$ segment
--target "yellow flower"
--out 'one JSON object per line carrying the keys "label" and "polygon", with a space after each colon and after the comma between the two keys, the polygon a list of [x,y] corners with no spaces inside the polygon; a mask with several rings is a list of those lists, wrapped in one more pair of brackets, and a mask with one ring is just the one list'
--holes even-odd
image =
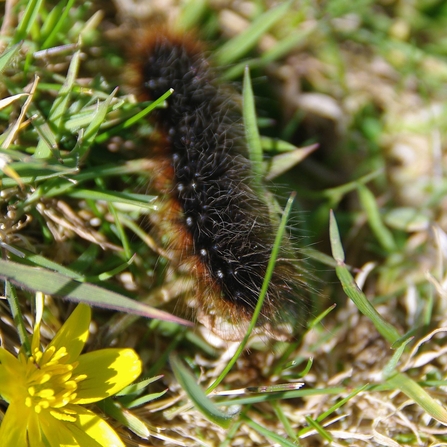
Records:
{"label": "yellow flower", "polygon": [[116,393],[132,382],[140,375],[142,367],[138,355],[131,349],[105,349],[80,355],[88,336],[91,313],[89,306],[80,303],[43,352],[40,347],[40,318],[37,319],[31,344],[32,356],[27,356],[21,351],[17,357],[0,347],[0,395],[10,404],[0,427],[0,446],[35,447],[66,447],[71,446],[94,447],[124,447],[123,443],[115,431],[101,418],[93,412],[81,406],[102,400]]}

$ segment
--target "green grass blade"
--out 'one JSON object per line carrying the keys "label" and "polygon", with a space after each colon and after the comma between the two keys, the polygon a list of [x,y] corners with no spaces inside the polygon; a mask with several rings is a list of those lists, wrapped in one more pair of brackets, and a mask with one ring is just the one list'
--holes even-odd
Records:
{"label": "green grass blade", "polygon": [[167,389],[157,393],[150,393],[135,399],[126,404],[126,408],[131,409],[140,406],[157,399],[161,397],[167,393],[168,389]]}
{"label": "green grass blade", "polygon": [[377,239],[383,248],[384,249],[391,253],[396,250],[396,245],[391,232],[384,224],[381,217],[376,200],[373,194],[366,186],[359,184],[358,187],[360,201],[364,210],[365,210],[368,220],[368,222]]}
{"label": "green grass blade", "polygon": [[21,259],[21,263],[27,263],[26,265],[32,265],[55,271],[67,277],[77,281],[84,281],[84,276],[75,271],[68,268],[48,259],[41,255],[32,252],[21,247],[20,250],[22,254]]}
{"label": "green grass blade", "polygon": [[310,28],[302,31],[299,31],[287,37],[280,41],[270,49],[266,51],[258,58],[250,59],[241,63],[233,64],[223,75],[224,80],[230,80],[238,78],[243,74],[244,69],[247,65],[251,68],[261,68],[283,57],[306,40],[307,37],[313,32],[315,28]]}
{"label": "green grass blade", "polygon": [[110,416],[136,434],[141,437],[145,439],[149,438],[151,435],[150,431],[146,424],[126,409],[122,408],[119,404],[115,402],[110,398],[108,398],[98,403],[98,406],[109,416]]}
{"label": "green grass blade", "polygon": [[296,441],[291,441],[266,428],[250,419],[246,418],[244,420],[245,423],[257,432],[273,441],[274,443],[279,445],[283,447],[297,447]]}
{"label": "green grass blade", "polygon": [[[135,256],[136,255],[133,256],[129,256],[128,261],[123,263],[109,271],[103,272],[99,275],[91,276],[86,277],[86,282],[95,282],[93,283],[105,281],[117,275],[126,269],[133,263]],[[129,254],[126,251],[125,255]]]}
{"label": "green grass blade", "polygon": [[82,139],[81,143],[72,152],[71,156],[78,155],[82,158],[87,152],[92,145],[102,124],[104,121],[109,110],[110,105],[118,90],[117,87],[108,97],[105,101],[100,104],[85,132]]}
{"label": "green grass blade", "polygon": [[291,152],[286,152],[275,156],[270,160],[269,160],[267,172],[265,176],[265,180],[270,181],[274,179],[288,171],[293,167],[302,161],[318,148],[317,144],[301,148],[296,148]]}
{"label": "green grass blade", "polygon": [[404,351],[407,344],[411,341],[412,341],[412,337],[404,341],[395,351],[392,357],[384,368],[382,374],[384,378],[387,378],[391,376],[396,370],[397,365]]}
{"label": "green grass blade", "polygon": [[[60,0],[55,6],[46,16],[41,19],[43,22],[40,28],[40,34],[39,39],[41,43],[45,40],[54,28],[56,27],[57,23],[61,16],[64,6],[64,0]],[[40,45],[40,51],[49,48],[47,47],[43,48],[43,45]]]}
{"label": "green grass blade", "polygon": [[397,374],[387,379],[387,383],[402,391],[406,395],[424,409],[427,413],[440,422],[445,425],[447,424],[447,410],[437,402],[419,385],[403,373],[397,373]]}
{"label": "green grass blade", "polygon": [[[31,184],[37,184],[45,180],[63,176],[76,174],[77,170],[76,168],[68,168],[62,165],[51,165],[43,163],[30,163],[21,162],[17,163],[11,163],[10,166],[18,175],[22,184],[26,185]],[[2,178],[2,186],[7,188],[13,186],[17,183],[11,179],[6,178]]]}
{"label": "green grass blade", "polygon": [[[74,53],[74,54],[70,63],[69,69],[63,85],[60,89],[56,98],[50,110],[47,122],[51,125],[54,130],[60,133],[63,117],[68,106],[71,92],[78,72],[80,60],[80,49]],[[35,152],[37,158],[46,158],[50,157],[51,153],[46,143],[41,139],[39,142]],[[56,137],[54,139],[56,142]]]}
{"label": "green grass blade", "polygon": [[57,34],[58,34],[64,25],[71,9],[75,2],[75,0],[68,0],[67,4],[62,10],[61,7],[62,3],[57,4],[50,14],[55,10],[59,16],[57,21],[51,28],[51,32],[47,36],[45,40],[41,46],[41,49],[45,49],[49,48],[55,44]]}
{"label": "green grass blade", "polygon": [[331,312],[337,307],[336,303],[334,303],[334,304],[330,306],[318,315],[317,316],[314,320],[311,321],[309,325],[309,329],[310,329],[316,326]]}
{"label": "green grass blade", "polygon": [[332,443],[333,441],[332,437],[317,421],[308,416],[305,417],[306,420],[312,428],[316,430],[327,442]]}
{"label": "green grass blade", "polygon": [[367,384],[352,391],[349,395],[344,398],[340,400],[326,411],[322,413],[317,417],[316,421],[320,423],[322,421],[333,413],[344,405],[351,399],[361,392],[366,390],[367,389],[369,385]]}
{"label": "green grass blade", "polygon": [[248,146],[250,159],[252,163],[252,167],[254,175],[254,179],[259,183],[264,176],[264,171],[262,162],[263,160],[263,152],[257,124],[255,105],[249,70],[247,66],[244,74],[243,93],[243,115],[245,135]]}
{"label": "green grass blade", "polygon": [[261,142],[263,150],[269,152],[271,151],[276,152],[290,152],[295,151],[297,147],[293,144],[283,140],[262,136],[261,137]]}
{"label": "green grass blade", "polygon": [[[48,123],[38,111],[35,118],[32,122],[34,127],[39,135],[39,142],[36,148],[35,155],[36,158],[47,158],[53,155],[55,159],[60,160],[60,154],[57,140],[55,132],[51,128]],[[30,107],[31,111],[34,107]]]}
{"label": "green grass blade", "polygon": [[227,65],[236,61],[253,48],[261,37],[278,21],[286,14],[292,2],[291,1],[287,1],[274,8],[267,11],[259,17],[243,32],[221,46],[221,47],[216,55],[216,61],[218,65]]}
{"label": "green grass blade", "polygon": [[334,258],[311,247],[302,247],[300,248],[299,249],[299,253],[311,259],[313,259],[321,263],[321,264],[335,268],[337,266],[337,262],[334,259]]}
{"label": "green grass blade", "polygon": [[392,344],[401,337],[394,326],[385,321],[367,299],[355,282],[353,277],[344,263],[344,254],[337,225],[333,213],[331,213],[330,220],[330,238],[333,255],[337,262],[336,273],[347,296],[352,300],[359,310],[371,320],[380,334],[389,342]]}
{"label": "green grass blade", "polygon": [[114,225],[115,231],[120,241],[126,258],[129,259],[132,257],[132,252],[127,234],[124,230],[124,226],[120,219],[119,214],[116,209],[112,202],[107,205],[112,216],[114,221]]}
{"label": "green grass blade", "polygon": [[5,280],[5,295],[7,299],[11,312],[14,322],[21,344],[28,355],[31,355],[31,346],[22,313],[20,309],[20,305],[18,297],[15,288],[9,280]]}
{"label": "green grass blade", "polygon": [[[31,159],[31,163],[11,163],[11,167],[18,173],[23,184],[38,184],[45,180],[57,178],[56,185],[68,183],[68,181],[60,177],[69,176],[76,174],[76,184],[79,185],[80,183],[100,177],[117,176],[132,173],[146,173],[145,168],[147,159],[138,159],[132,160],[120,165],[109,165],[97,166],[93,168],[86,168],[80,174],[77,167],[66,167],[75,163],[68,159],[64,159],[66,165],[62,165],[55,163],[50,163],[46,160],[36,159]],[[11,179],[2,177],[2,186],[7,187],[12,187],[16,185],[15,181]],[[147,200],[151,200],[149,196]]]}
{"label": "green grass blade", "polygon": [[248,329],[235,354],[231,360],[228,363],[222,372],[212,385],[207,389],[207,393],[209,393],[217,387],[225,377],[234,365],[244,349],[253,330],[256,324],[256,322],[261,311],[268,287],[275,265],[288,219],[290,214],[295,195],[291,195],[286,205],[278,228],[269,262],[267,268],[266,273],[256,307],[254,311],[253,316]]}
{"label": "green grass blade", "polygon": [[9,65],[13,60],[14,58],[18,53],[22,45],[22,43],[18,43],[3,53],[0,57],[0,74],[2,74],[5,68],[9,66]]}
{"label": "green grass blade", "polygon": [[153,110],[158,107],[161,107],[166,99],[175,91],[173,89],[169,89],[166,93],[161,96],[161,97],[154,101],[142,110],[119,125],[111,129],[106,132],[99,135],[96,139],[96,143],[101,143],[107,141],[112,135],[116,134],[125,129],[130,127],[135,124],[147,115]]}
{"label": "green grass blade", "polygon": [[172,321],[177,323],[191,326],[191,323],[167,313],[143,304],[119,294],[99,287],[94,285],[75,281],[73,279],[55,272],[41,268],[36,268],[0,259],[0,277],[28,290],[37,291],[50,295],[107,309],[130,313],[150,318]]}
{"label": "green grass blade", "polygon": [[[279,393],[259,394],[255,396],[248,396],[235,398],[219,402],[219,405],[225,406],[234,405],[248,405],[279,400],[293,399],[319,395],[330,396],[328,395],[337,396],[343,394],[349,393],[351,390],[344,387],[330,387],[328,388],[307,389],[307,388]],[[385,389],[389,389],[388,385]]]}
{"label": "green grass blade", "polygon": [[287,55],[291,50],[295,50],[309,38],[311,34],[315,31],[317,27],[316,26],[312,27],[308,27],[304,29],[300,29],[278,42],[271,48],[263,53],[261,56],[262,65],[265,65],[281,58]]}
{"label": "green grass blade", "polygon": [[288,437],[293,439],[296,438],[296,433],[292,425],[279,402],[272,402],[272,407],[274,411],[276,416],[283,426],[288,436]]}
{"label": "green grass blade", "polygon": [[[120,203],[129,205],[133,207],[137,207],[152,210],[156,209],[156,205],[152,203],[156,198],[156,196],[132,193],[109,191],[98,191],[80,188],[69,192],[67,195],[73,198],[92,200],[99,200],[114,203]],[[52,191],[48,191],[50,197]]]}
{"label": "green grass blade", "polygon": [[60,130],[61,128],[63,118],[68,106],[71,92],[79,69],[81,52],[78,50],[73,54],[64,83],[60,89],[56,98],[51,108],[48,119],[56,129]]}
{"label": "green grass blade", "polygon": [[16,32],[13,38],[13,43],[17,43],[27,37],[32,27],[36,20],[38,12],[42,5],[43,0],[30,0],[17,27]]}
{"label": "green grass blade", "polygon": [[178,382],[199,411],[210,421],[224,428],[228,428],[230,425],[232,420],[235,415],[224,413],[218,409],[210,399],[206,395],[200,386],[196,383],[196,379],[187,369],[182,363],[179,358],[174,355],[171,355],[170,360],[171,367]]}
{"label": "green grass blade", "polygon": [[344,263],[345,257],[343,247],[341,243],[340,233],[339,232],[334,213],[331,210],[330,217],[330,237],[332,253],[333,257],[337,263]]}
{"label": "green grass blade", "polygon": [[226,431],[225,436],[225,440],[218,446],[221,447],[231,447],[233,444],[233,440],[236,435],[237,434],[242,423],[243,422],[239,420],[239,421],[234,422],[230,428]]}
{"label": "green grass blade", "polygon": [[147,386],[163,377],[164,376],[160,375],[158,376],[150,377],[139,381],[130,385],[129,385],[122,390],[117,393],[116,392],[116,396],[123,396],[130,397],[140,395],[144,390]]}
{"label": "green grass blade", "polygon": [[385,321],[367,299],[363,292],[358,287],[348,269],[344,265],[336,268],[336,273],[346,294],[355,304],[360,311],[372,321],[378,331],[391,345],[400,337],[400,335],[394,326]]}
{"label": "green grass blade", "polygon": [[377,170],[365,175],[358,179],[348,183],[332,188],[327,189],[323,191],[323,196],[328,198],[332,207],[335,207],[342,199],[346,194],[350,192],[358,189],[358,185],[366,183],[382,175],[384,170],[379,169]]}
{"label": "green grass blade", "polygon": [[200,21],[207,12],[208,4],[208,0],[194,0],[182,3],[180,14],[176,21],[176,29],[178,28],[186,31],[194,28]]}

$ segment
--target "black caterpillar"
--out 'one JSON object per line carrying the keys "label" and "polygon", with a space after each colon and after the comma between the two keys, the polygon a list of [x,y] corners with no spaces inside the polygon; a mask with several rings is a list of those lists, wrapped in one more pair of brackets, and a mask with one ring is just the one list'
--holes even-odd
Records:
{"label": "black caterpillar", "polygon": [[[182,211],[182,223],[191,245],[184,253],[185,261],[193,260],[200,285],[197,291],[198,320],[226,340],[241,340],[250,321],[260,293],[276,233],[276,226],[272,223],[271,210],[252,180],[252,168],[248,155],[238,97],[229,87],[219,84],[216,72],[211,66],[200,45],[190,38],[175,35],[157,30],[156,34],[146,41],[139,66],[143,92],[152,99],[156,99],[170,89],[175,90],[167,102],[167,108],[158,110],[154,115],[159,128],[165,135],[167,146],[164,155],[170,159],[173,175],[171,195]],[[289,241],[285,241],[280,252],[257,325],[256,331],[280,340],[289,339],[302,324],[308,314],[308,299],[304,297],[306,287]]]}

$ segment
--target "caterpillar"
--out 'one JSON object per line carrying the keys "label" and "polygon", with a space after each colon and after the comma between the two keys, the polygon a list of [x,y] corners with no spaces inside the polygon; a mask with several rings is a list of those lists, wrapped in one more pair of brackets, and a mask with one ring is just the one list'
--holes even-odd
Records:
{"label": "caterpillar", "polygon": [[[203,45],[192,36],[176,34],[156,28],[138,49],[137,69],[140,98],[155,100],[172,88],[173,92],[167,101],[167,107],[153,113],[156,125],[164,136],[164,143],[158,153],[164,164],[164,176],[170,177],[170,206],[180,210],[178,227],[181,234],[176,237],[183,264],[192,270],[198,284],[194,291],[198,320],[223,339],[233,341],[243,337],[252,317],[260,293],[276,234],[276,228],[270,207],[255,184],[244,133],[239,97],[231,87],[220,82],[218,72],[206,57]],[[302,271],[291,247],[290,241],[286,240],[282,245],[257,323],[255,332],[280,340],[289,340],[303,324],[309,312],[309,303]]]}

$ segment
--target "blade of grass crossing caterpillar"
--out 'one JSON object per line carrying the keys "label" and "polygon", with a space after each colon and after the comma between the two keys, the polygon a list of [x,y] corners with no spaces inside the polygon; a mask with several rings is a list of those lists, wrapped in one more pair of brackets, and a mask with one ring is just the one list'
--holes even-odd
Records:
{"label": "blade of grass crossing caterpillar", "polygon": [[213,384],[207,389],[207,393],[209,393],[217,387],[232,368],[243,351],[254,328],[262,308],[263,303],[267,290],[275,265],[286,226],[288,218],[290,214],[295,195],[293,193],[289,198],[285,208],[276,234],[275,241],[268,265],[258,302],[254,311],[253,316],[248,329],[235,354]]}

